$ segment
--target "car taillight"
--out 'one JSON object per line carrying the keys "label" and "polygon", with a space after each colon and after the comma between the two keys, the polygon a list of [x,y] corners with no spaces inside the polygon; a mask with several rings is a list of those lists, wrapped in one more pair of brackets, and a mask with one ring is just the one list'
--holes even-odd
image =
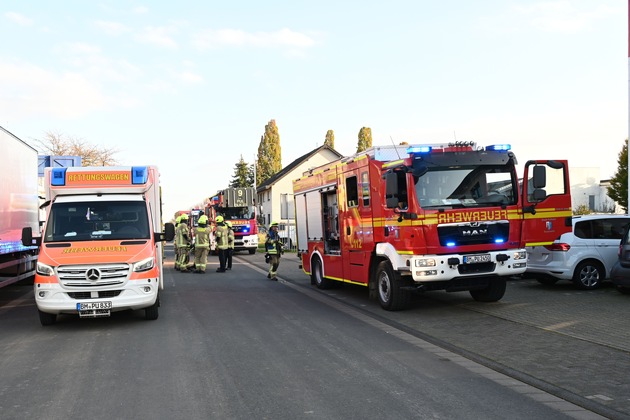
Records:
{"label": "car taillight", "polygon": [[569,250],[570,249],[570,245],[565,243],[552,243],[554,244],[544,246],[547,250],[552,251],[561,251],[565,252]]}

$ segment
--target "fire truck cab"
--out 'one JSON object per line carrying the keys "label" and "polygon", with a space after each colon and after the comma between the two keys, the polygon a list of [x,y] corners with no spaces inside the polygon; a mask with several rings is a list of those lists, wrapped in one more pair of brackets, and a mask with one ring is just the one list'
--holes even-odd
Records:
{"label": "fire truck cab", "polygon": [[468,291],[476,301],[499,301],[504,295],[507,277],[524,273],[527,265],[526,245],[549,244],[563,233],[571,230],[571,202],[567,161],[540,160],[527,162],[523,179],[518,177],[516,169],[517,161],[509,145],[478,147],[472,141],[445,145],[395,146],[376,147],[309,171],[294,183],[298,250],[303,269],[317,288],[328,288],[336,281],[368,286],[370,297],[375,297],[385,310],[400,310],[409,306],[411,293],[433,290]]}

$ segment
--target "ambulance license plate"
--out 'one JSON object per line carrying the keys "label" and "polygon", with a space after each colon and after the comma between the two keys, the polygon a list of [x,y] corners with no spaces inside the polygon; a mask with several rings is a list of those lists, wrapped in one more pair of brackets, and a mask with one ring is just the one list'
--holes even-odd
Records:
{"label": "ambulance license plate", "polygon": [[112,307],[112,302],[110,301],[98,301],[100,302],[95,302],[77,303],[77,310],[79,311],[92,310],[107,309],[111,309]]}
{"label": "ambulance license plate", "polygon": [[463,257],[463,260],[464,264],[470,264],[483,263],[490,262],[491,260],[491,255],[489,254],[478,254],[476,255],[467,255]]}

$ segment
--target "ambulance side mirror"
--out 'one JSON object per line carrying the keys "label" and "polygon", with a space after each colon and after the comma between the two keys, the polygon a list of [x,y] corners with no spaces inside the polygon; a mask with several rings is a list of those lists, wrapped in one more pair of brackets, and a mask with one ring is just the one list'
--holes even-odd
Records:
{"label": "ambulance side mirror", "polygon": [[169,223],[165,223],[164,228],[164,233],[155,236],[160,239],[158,240],[165,241],[171,241],[174,239],[175,235],[175,228],[173,223],[167,222]]}

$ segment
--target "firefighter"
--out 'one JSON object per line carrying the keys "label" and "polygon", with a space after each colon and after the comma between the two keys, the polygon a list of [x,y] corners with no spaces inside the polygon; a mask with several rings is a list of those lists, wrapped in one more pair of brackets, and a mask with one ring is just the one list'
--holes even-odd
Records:
{"label": "firefighter", "polygon": [[269,256],[268,261],[270,265],[267,277],[272,280],[277,281],[277,277],[276,276],[281,256],[283,253],[283,247],[278,234],[278,222],[272,222],[268,231],[265,243],[266,257]]}
{"label": "firefighter", "polygon": [[[174,265],[175,269],[179,271],[179,267],[178,263],[180,250],[179,249],[177,235],[176,236],[174,242],[175,261]],[[181,221],[181,215],[175,219],[175,227],[177,233],[177,228]]]}
{"label": "firefighter", "polygon": [[232,266],[232,259],[234,251],[234,232],[231,221],[226,221],[225,223],[228,229],[228,248],[226,254],[226,270],[231,270]]}
{"label": "firefighter", "polygon": [[176,267],[178,267],[181,272],[187,272],[188,270],[189,257],[190,245],[190,232],[188,226],[188,214],[183,214],[177,228],[176,235],[177,245],[179,252],[178,258],[176,263]]}
{"label": "firefighter", "polygon": [[211,229],[208,225],[208,216],[202,215],[198,219],[195,237],[194,260],[195,273],[205,273],[207,262],[207,258],[210,246],[210,241]]}
{"label": "firefighter", "polygon": [[219,215],[215,218],[216,224],[215,237],[217,250],[219,258],[220,265],[216,272],[226,272],[226,257],[228,246],[228,228],[224,221],[223,216]]}

